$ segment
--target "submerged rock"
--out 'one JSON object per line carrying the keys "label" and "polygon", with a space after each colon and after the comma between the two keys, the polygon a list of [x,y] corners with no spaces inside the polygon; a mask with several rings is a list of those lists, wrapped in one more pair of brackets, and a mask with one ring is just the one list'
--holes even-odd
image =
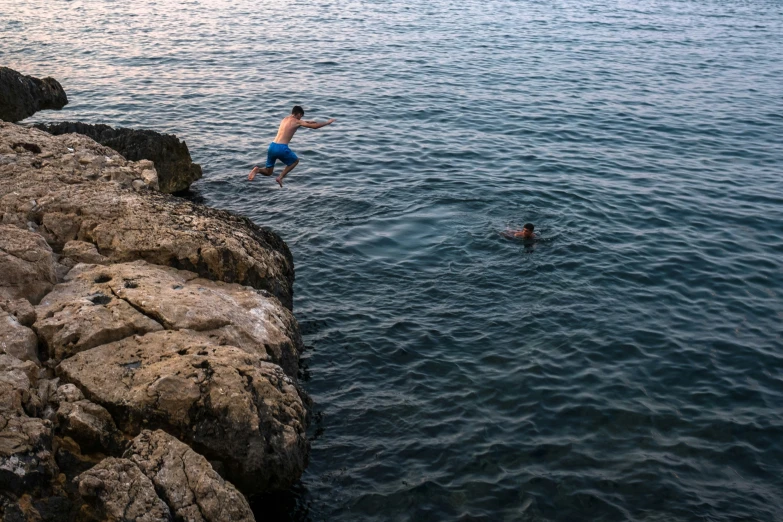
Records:
{"label": "submerged rock", "polygon": [[81,134],[89,137],[97,142],[118,152],[127,159],[132,161],[149,160],[153,162],[157,171],[160,191],[166,193],[174,193],[187,190],[191,184],[202,177],[202,170],[199,164],[193,163],[186,143],[173,135],[159,133],[149,130],[140,130],[125,128],[113,128],[107,125],[75,122],[64,122],[48,124],[37,124],[36,127],[54,135],[73,133]]}
{"label": "submerged rock", "polygon": [[306,464],[310,446],[305,433],[307,418],[305,402],[294,383],[278,366],[264,361],[258,356],[232,346],[217,346],[208,336],[188,330],[158,332],[137,336],[82,352],[62,362],[57,368],[58,375],[79,387],[88,399],[107,408],[122,431],[132,435],[138,434],[141,427],[160,428],[172,434],[212,461],[220,462],[225,472],[225,477],[247,493],[288,488],[298,479]]}
{"label": "submerged rock", "polygon": [[14,122],[22,120],[41,110],[50,109],[60,109],[68,103],[67,95],[58,81],[50,77],[40,79],[30,76],[26,76],[6,67],[0,67],[0,119],[9,122]]}

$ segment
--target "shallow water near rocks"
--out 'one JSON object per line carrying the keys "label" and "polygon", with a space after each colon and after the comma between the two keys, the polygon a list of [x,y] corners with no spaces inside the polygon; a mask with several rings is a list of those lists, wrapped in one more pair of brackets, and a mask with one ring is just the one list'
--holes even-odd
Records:
{"label": "shallow water near rocks", "polygon": [[[280,520],[775,520],[783,518],[783,153],[783,5],[776,1],[447,1],[220,1],[0,0],[0,63],[30,75],[58,77],[72,101],[62,112],[41,112],[28,121],[80,120],[172,132],[185,140],[206,174],[194,188],[207,204],[240,213],[279,232],[292,249],[297,271],[295,310],[308,346],[301,378],[315,402],[311,464],[295,490],[256,502],[259,515]],[[296,104],[304,105],[309,119],[339,118],[331,128],[299,132],[291,145],[302,160],[281,191],[270,178],[244,179],[254,163],[262,162],[279,120]],[[541,240],[530,246],[501,237],[502,230],[534,222]]]}

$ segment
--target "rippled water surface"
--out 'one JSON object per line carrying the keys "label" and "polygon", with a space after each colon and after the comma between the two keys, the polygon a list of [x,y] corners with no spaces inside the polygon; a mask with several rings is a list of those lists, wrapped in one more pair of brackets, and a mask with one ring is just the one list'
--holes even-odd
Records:
{"label": "rippled water surface", "polygon": [[[0,0],[0,62],[25,73],[59,78],[72,100],[64,111],[39,113],[29,121],[77,120],[174,132],[186,141],[206,175],[195,187],[208,204],[238,212],[279,231],[294,252],[297,270],[295,309],[309,347],[301,376],[315,403],[311,465],[294,491],[257,502],[257,513],[295,520],[782,520],[783,506],[783,4],[777,0],[340,1]],[[270,178],[244,179],[252,164],[262,161],[279,121],[295,103],[305,106],[308,118],[339,118],[331,128],[299,132],[291,145],[302,160],[281,191]],[[500,231],[533,221],[541,239],[533,246],[502,238]]]}

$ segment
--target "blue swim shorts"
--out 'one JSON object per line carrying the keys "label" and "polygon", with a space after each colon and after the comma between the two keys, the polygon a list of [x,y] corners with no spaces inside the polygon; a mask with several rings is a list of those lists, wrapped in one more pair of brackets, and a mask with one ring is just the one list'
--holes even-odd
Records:
{"label": "blue swim shorts", "polygon": [[266,163],[266,168],[270,168],[274,166],[275,162],[279,159],[287,166],[289,166],[299,159],[298,158],[295,153],[291,150],[287,144],[280,144],[273,142],[269,145]]}

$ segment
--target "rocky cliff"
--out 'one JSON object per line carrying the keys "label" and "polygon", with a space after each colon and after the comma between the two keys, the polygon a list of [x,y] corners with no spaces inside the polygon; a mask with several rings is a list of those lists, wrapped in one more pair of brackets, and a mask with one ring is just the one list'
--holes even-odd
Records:
{"label": "rocky cliff", "polygon": [[297,481],[307,464],[309,445],[306,434],[309,400],[296,381],[302,341],[291,310],[294,269],[290,252],[279,236],[243,218],[159,193],[159,177],[151,161],[131,161],[87,137],[74,134],[56,135],[0,122],[0,520],[254,520],[245,496],[287,488]]}

